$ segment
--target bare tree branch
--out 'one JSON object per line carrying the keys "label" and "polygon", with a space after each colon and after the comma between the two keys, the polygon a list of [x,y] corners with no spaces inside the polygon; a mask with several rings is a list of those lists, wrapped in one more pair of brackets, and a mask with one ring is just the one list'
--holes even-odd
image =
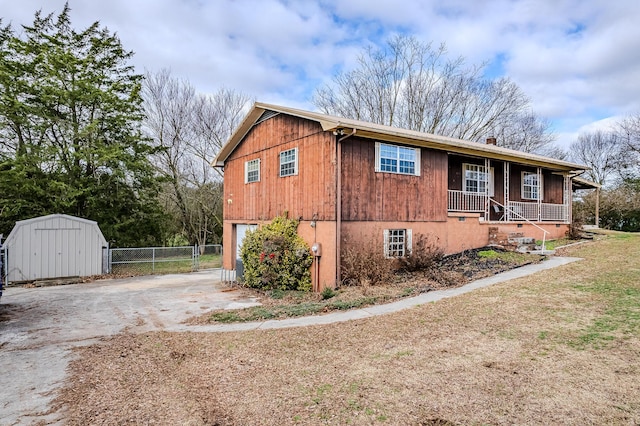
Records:
{"label": "bare tree branch", "polygon": [[445,45],[435,48],[412,37],[397,36],[390,40],[384,49],[366,48],[359,57],[357,67],[351,71],[338,73],[330,84],[315,91],[313,102],[322,112],[382,124],[481,142],[492,135],[498,137],[500,145],[524,151],[541,153],[552,152],[553,135],[547,122],[531,112],[529,100],[515,83],[506,78],[489,80],[482,77],[486,64],[466,68],[463,58],[448,59]]}

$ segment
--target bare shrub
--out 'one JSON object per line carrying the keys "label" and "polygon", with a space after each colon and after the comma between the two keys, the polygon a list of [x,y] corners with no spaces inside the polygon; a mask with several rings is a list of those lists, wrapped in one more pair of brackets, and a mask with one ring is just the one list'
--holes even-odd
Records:
{"label": "bare shrub", "polygon": [[366,289],[369,286],[379,285],[390,282],[396,269],[395,259],[388,259],[380,252],[371,247],[360,246],[356,248],[349,248],[343,251],[341,257],[341,284],[348,286],[361,286]]}
{"label": "bare shrub", "polygon": [[405,271],[410,272],[421,270],[434,268],[444,257],[444,251],[440,246],[438,242],[438,238],[431,235],[417,234],[414,237],[413,246],[405,257],[398,258],[398,262],[399,268]]}

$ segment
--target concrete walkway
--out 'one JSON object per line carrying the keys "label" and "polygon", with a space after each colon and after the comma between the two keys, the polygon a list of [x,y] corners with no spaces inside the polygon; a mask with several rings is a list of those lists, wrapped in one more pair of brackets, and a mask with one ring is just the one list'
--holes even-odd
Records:
{"label": "concrete walkway", "polygon": [[274,329],[320,325],[372,317],[395,312],[432,302],[464,294],[482,288],[488,287],[495,284],[530,275],[542,271],[578,261],[583,259],[572,257],[552,257],[540,263],[528,265],[475,281],[461,287],[449,289],[427,292],[414,297],[402,299],[388,304],[376,305],[365,308],[327,314],[277,320],[270,320],[257,322],[196,326],[180,324],[175,324],[164,329],[171,331],[214,332],[229,332],[262,329]]}

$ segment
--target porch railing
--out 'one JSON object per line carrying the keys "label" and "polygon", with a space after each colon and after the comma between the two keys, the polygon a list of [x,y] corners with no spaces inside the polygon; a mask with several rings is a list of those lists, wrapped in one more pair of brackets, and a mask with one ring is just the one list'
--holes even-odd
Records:
{"label": "porch railing", "polygon": [[[500,220],[509,220],[518,221],[524,219],[528,221],[547,221],[568,222],[569,214],[569,210],[568,205],[564,204],[541,203],[529,202],[509,201],[507,204],[509,215],[505,214]],[[484,193],[477,193],[454,190],[448,190],[448,211],[453,212],[485,212],[488,201],[498,204],[495,200],[491,199]]]}
{"label": "porch railing", "polygon": [[538,211],[538,203],[532,202],[520,202],[510,201],[508,204],[510,210],[516,212],[523,217],[529,220],[538,221],[555,221],[568,222],[568,206],[563,204],[540,203],[540,211]]}
{"label": "porch railing", "polygon": [[569,209],[567,205],[561,204],[556,204],[542,203],[541,208],[541,216],[542,220],[556,221],[569,222]]}
{"label": "porch railing", "polygon": [[465,212],[484,212],[488,198],[486,194],[482,193],[476,193],[453,190],[448,190],[448,211]]}

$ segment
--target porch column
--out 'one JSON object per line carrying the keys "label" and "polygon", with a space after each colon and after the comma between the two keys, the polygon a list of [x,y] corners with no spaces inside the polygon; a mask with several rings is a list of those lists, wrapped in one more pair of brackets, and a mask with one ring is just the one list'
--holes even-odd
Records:
{"label": "porch column", "polygon": [[508,162],[504,161],[503,173],[504,191],[503,189],[504,195],[503,203],[504,205],[504,217],[505,221],[509,222],[511,220],[511,216],[509,202],[509,185],[510,167]]}
{"label": "porch column", "polygon": [[571,214],[571,180],[568,173],[565,172],[563,175],[564,176],[563,197],[563,220],[566,224],[570,222]]}
{"label": "porch column", "polygon": [[486,178],[485,187],[485,221],[490,221],[490,187],[491,183],[490,174],[490,160],[486,157],[484,161],[485,163],[485,180]]}
{"label": "porch column", "polygon": [[537,202],[538,222],[542,221],[542,201],[543,197],[542,176],[542,171],[541,167],[538,167],[537,170]]}

